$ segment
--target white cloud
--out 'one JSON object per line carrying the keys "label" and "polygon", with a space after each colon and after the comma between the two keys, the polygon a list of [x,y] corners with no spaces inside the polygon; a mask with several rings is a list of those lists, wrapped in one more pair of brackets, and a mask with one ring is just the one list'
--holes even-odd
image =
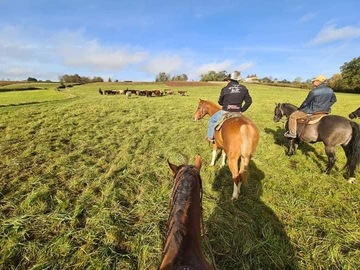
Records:
{"label": "white cloud", "polygon": [[181,56],[175,54],[167,53],[163,53],[165,54],[154,55],[156,56],[150,58],[152,59],[144,63],[144,69],[148,72],[154,75],[156,75],[160,72],[172,73],[174,75],[173,73],[180,72],[184,67],[184,62]]}
{"label": "white cloud", "polygon": [[238,70],[242,72],[252,68],[255,66],[255,62],[251,61],[252,62],[242,63],[238,69]]}
{"label": "white cloud", "polygon": [[228,70],[232,69],[233,61],[231,60],[225,60],[221,62],[214,62],[200,65],[195,72],[199,75],[208,73],[210,71],[217,71],[215,72],[225,71],[232,72]]}
{"label": "white cloud", "polygon": [[139,48],[127,46],[105,46],[94,40],[85,40],[81,31],[75,31],[73,32],[64,32],[58,35],[55,40],[57,41],[57,52],[61,57],[63,63],[71,67],[84,68],[95,70],[110,70],[123,69],[125,66],[146,60],[148,56],[147,52]]}
{"label": "white cloud", "polygon": [[329,43],[340,40],[346,40],[360,37],[360,27],[351,26],[347,26],[340,28],[336,28],[336,26],[335,25],[331,25],[322,29],[308,44],[309,45],[319,45]]}
{"label": "white cloud", "polygon": [[306,22],[310,21],[316,17],[316,13],[307,13],[301,17],[298,21],[298,22],[302,24],[302,23],[306,23]]}

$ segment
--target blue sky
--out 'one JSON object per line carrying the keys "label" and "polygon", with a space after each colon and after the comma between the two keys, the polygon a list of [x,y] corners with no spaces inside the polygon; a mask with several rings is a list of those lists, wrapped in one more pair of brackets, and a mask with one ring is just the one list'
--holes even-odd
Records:
{"label": "blue sky", "polygon": [[325,1],[276,0],[272,1],[184,0],[120,0],[116,1],[68,0],[57,1],[49,0],[0,0],[0,79],[11,80],[34,77],[40,80],[58,80],[59,76],[66,74],[77,74],[91,78],[95,76],[115,80],[154,81],[158,72],[165,72],[174,75],[186,74],[190,80],[199,80],[201,75],[211,70],[232,72],[239,69],[243,78],[250,74],[257,74],[260,78],[265,77],[292,80],[299,77],[304,81],[322,73],[328,77],[340,72],[340,67],[345,63],[360,55],[360,0]]}

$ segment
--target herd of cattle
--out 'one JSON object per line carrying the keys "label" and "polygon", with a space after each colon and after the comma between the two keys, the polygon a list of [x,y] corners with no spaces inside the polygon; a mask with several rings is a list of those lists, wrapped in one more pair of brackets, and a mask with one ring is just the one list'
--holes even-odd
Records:
{"label": "herd of cattle", "polygon": [[[126,95],[128,98],[132,95],[142,96],[151,97],[156,96],[173,95],[177,93],[178,94],[182,96],[186,96],[187,95],[187,91],[183,90],[175,91],[170,90],[172,89],[164,89],[163,91],[159,90],[133,90],[129,89],[123,90],[102,90],[100,87],[98,91],[102,95],[115,95],[119,94]],[[360,106],[358,109],[348,115],[350,119],[360,118]]]}
{"label": "herd of cattle", "polygon": [[123,90],[102,90],[100,87],[98,91],[102,95],[115,95],[119,94],[126,95],[128,98],[132,95],[143,96],[150,97],[157,96],[172,95],[177,93],[178,94],[182,96],[186,96],[187,95],[187,91],[183,91],[185,90],[175,92],[170,89],[164,89],[163,91],[159,90],[133,90],[129,89]]}

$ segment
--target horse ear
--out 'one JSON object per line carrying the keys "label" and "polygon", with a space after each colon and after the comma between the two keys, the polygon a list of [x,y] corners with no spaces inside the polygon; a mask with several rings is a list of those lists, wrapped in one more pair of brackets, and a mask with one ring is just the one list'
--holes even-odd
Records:
{"label": "horse ear", "polygon": [[202,164],[202,157],[199,155],[198,154],[195,158],[195,166],[198,171],[200,171]]}
{"label": "horse ear", "polygon": [[169,160],[167,160],[167,162],[174,176],[175,176],[178,171],[179,167],[180,166],[177,166],[169,162]]}

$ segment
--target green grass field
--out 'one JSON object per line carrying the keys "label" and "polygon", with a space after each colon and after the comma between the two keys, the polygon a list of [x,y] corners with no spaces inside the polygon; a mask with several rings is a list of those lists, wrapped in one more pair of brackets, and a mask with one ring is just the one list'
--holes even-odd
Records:
{"label": "green grass field", "polygon": [[[302,144],[295,156],[288,158],[285,154],[287,140],[283,136],[283,123],[273,123],[273,112],[276,102],[290,102],[298,106],[307,95],[306,90],[247,84],[253,99],[253,104],[246,113],[260,128],[260,143],[251,164],[249,182],[243,185],[239,201],[230,202],[233,185],[229,168],[210,167],[211,147],[204,141],[209,117],[197,122],[191,120],[200,98],[216,101],[222,85],[186,87],[189,96],[175,95],[149,98],[134,96],[128,98],[123,95],[100,96],[97,89],[164,89],[169,87],[160,83],[128,84],[104,83],[77,86],[60,92],[51,87],[46,90],[0,92],[0,269],[157,269],[161,259],[162,244],[166,231],[169,197],[172,186],[172,176],[167,165],[167,159],[176,164],[192,163],[196,154],[201,154],[204,161],[201,173],[204,190],[204,219],[211,250],[204,248],[207,259],[213,253],[217,269],[360,269],[360,182],[351,185],[343,178],[345,157],[341,148],[337,148],[337,162],[330,176],[321,173],[327,163],[323,144]],[[333,106],[333,113],[347,117],[349,113],[359,107],[359,95],[337,93],[338,102]],[[185,87],[172,88],[176,91]],[[360,177],[358,168],[357,181]]]}

